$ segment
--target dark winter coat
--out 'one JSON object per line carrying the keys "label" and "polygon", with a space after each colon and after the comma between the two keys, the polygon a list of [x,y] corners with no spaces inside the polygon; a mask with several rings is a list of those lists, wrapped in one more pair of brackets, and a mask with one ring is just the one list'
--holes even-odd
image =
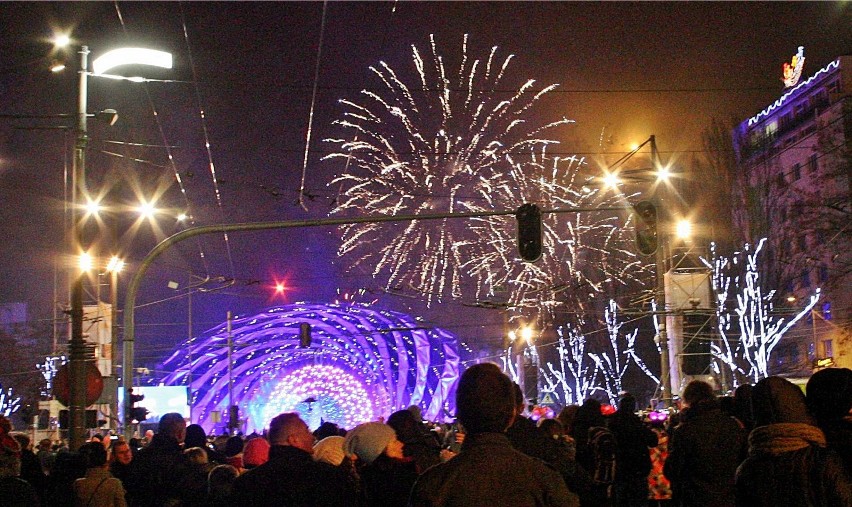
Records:
{"label": "dark winter coat", "polygon": [[704,400],[684,411],[681,424],[674,429],[669,444],[669,453],[664,468],[664,474],[671,481],[673,493],[673,504],[685,507],[727,507],[735,505],[735,475],[745,443],[745,433],[735,419],[722,413],[715,400]]}
{"label": "dark winter coat", "polygon": [[781,507],[844,507],[852,505],[852,482],[845,472],[839,456],[826,447],[826,440],[822,430],[816,427],[807,412],[804,397],[800,389],[791,383],[778,377],[770,377],[758,383],[753,390],[752,400],[756,426],[749,436],[748,457],[739,468],[736,480],[738,506]]}
{"label": "dark winter coat", "polygon": [[502,433],[467,434],[459,454],[445,463],[432,467],[419,477],[412,491],[410,505],[415,507],[522,506],[578,506],[578,498],[569,492],[559,474],[540,460],[525,455],[512,447],[506,435]]}
{"label": "dark winter coat", "polygon": [[124,485],[127,491],[128,503],[135,507],[160,507],[176,501],[180,498],[179,484],[187,472],[187,462],[184,456],[180,445],[176,439],[162,434],[155,434],[150,444],[136,453],[130,465],[131,469],[128,481]]}
{"label": "dark winter coat", "polygon": [[355,495],[342,469],[325,463],[315,462],[310,453],[292,446],[273,445],[270,449],[269,458],[267,462],[240,475],[234,482],[231,503],[234,507],[293,506],[347,506],[354,505]]}
{"label": "dark winter coat", "polygon": [[417,465],[413,459],[409,458],[402,460],[390,458],[383,454],[378,457],[371,463],[360,467],[359,472],[361,483],[361,497],[359,503],[360,507],[403,507],[407,505],[411,490],[418,476]]}
{"label": "dark winter coat", "polygon": [[657,447],[658,442],[657,435],[649,428],[643,422],[638,416],[631,412],[620,410],[611,416],[608,422],[608,427],[615,437],[617,442],[616,453],[616,473],[615,478],[616,482],[626,482],[637,477],[647,477],[651,469],[651,464],[649,448]]}

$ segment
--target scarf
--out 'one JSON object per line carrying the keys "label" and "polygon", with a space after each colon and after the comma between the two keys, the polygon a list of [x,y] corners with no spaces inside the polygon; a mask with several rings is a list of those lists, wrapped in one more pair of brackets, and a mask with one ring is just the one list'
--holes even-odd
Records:
{"label": "scarf", "polygon": [[778,455],[799,450],[811,446],[826,447],[825,436],[821,429],[813,425],[801,423],[778,423],[755,428],[749,436],[749,456],[755,456],[767,454],[772,455]]}

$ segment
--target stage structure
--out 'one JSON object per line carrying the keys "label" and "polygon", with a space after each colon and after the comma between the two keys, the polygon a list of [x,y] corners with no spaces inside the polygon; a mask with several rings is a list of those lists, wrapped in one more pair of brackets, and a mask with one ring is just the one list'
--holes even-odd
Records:
{"label": "stage structure", "polygon": [[[425,419],[437,421],[451,420],[455,413],[455,390],[461,371],[456,336],[444,330],[423,325],[410,316],[354,303],[330,304],[297,303],[269,308],[260,314],[232,319],[229,345],[227,322],[184,342],[163,364],[164,370],[172,372],[163,379],[164,385],[190,385],[193,420],[209,432],[223,428],[228,416],[229,392],[233,393],[233,404],[239,406],[242,432],[261,431],[276,414],[288,411],[299,412],[313,430],[323,421],[333,422],[344,428],[351,428],[362,422],[375,420],[412,405],[420,406]],[[229,369],[229,349],[232,359]]]}

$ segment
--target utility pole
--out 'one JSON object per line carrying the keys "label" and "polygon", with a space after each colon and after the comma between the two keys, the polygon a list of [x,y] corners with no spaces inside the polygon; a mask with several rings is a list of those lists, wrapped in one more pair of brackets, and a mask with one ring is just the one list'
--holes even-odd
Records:
{"label": "utility pole", "polygon": [[[76,451],[84,443],[87,376],[86,364],[89,359],[88,352],[83,336],[83,273],[79,266],[72,276],[72,282],[70,306],[71,334],[69,345],[69,442],[71,451]],[[80,58],[77,120],[77,132],[72,171],[72,188],[71,237],[72,255],[77,259],[82,252],[82,227],[80,221],[79,202],[86,194],[86,180],[85,151],[88,139],[87,134],[87,91],[88,47],[83,45],[79,50]]]}
{"label": "utility pole", "polygon": [[[655,269],[656,277],[655,300],[657,311],[661,313],[658,323],[658,331],[654,341],[660,348],[661,373],[660,384],[660,398],[666,408],[672,407],[672,400],[670,380],[669,345],[667,333],[667,312],[665,292],[665,274],[668,269],[668,256],[669,228],[667,223],[665,227],[657,227],[658,241],[658,246],[655,256]],[[650,135],[650,139],[652,162],[653,168],[658,171],[662,167],[659,157],[654,135]],[[670,214],[665,211],[668,204],[665,199],[659,198],[656,204],[664,218]]]}

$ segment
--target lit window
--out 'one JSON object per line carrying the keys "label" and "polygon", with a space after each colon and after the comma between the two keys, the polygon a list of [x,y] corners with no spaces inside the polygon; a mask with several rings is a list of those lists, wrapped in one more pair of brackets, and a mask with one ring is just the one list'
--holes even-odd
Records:
{"label": "lit window", "polygon": [[808,356],[810,360],[812,360],[816,358],[816,350],[815,343],[811,341],[808,345]]}

